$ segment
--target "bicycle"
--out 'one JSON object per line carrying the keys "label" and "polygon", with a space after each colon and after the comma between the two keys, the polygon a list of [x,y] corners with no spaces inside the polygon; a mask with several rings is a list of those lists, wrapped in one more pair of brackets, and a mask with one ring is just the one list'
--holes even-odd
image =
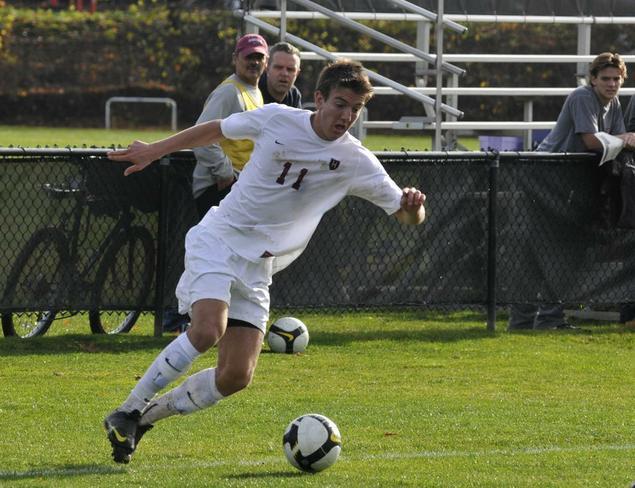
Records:
{"label": "bicycle", "polygon": [[[80,303],[88,297],[89,308],[88,313],[91,333],[129,333],[141,314],[141,310],[115,311],[115,307],[107,311],[103,306],[112,305],[103,294],[112,290],[131,298],[131,303],[143,304],[152,288],[155,265],[155,244],[151,233],[143,226],[133,225],[134,215],[131,200],[89,190],[89,171],[109,163],[101,161],[79,161],[80,174],[63,185],[45,183],[42,188],[50,198],[57,200],[73,199],[69,210],[63,212],[59,224],[42,228],[34,232],[20,252],[8,276],[3,299],[3,303],[13,303],[13,299],[23,297],[34,309],[23,307],[1,315],[3,335],[27,338],[45,334],[55,320],[77,314],[78,310],[63,311],[56,307],[61,303]],[[87,240],[92,214],[105,211],[117,220],[96,249],[80,259],[80,247]],[[96,269],[93,281],[87,278]],[[122,173],[122,167],[118,166],[115,171]],[[35,308],[34,304],[47,304]]]}

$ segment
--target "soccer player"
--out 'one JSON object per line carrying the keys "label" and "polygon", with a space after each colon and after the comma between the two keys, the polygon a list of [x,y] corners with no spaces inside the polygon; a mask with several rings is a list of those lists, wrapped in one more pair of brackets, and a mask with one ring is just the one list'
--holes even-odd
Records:
{"label": "soccer player", "polygon": [[[424,196],[418,189],[408,187],[400,189],[388,175],[376,157],[347,132],[372,95],[372,87],[360,63],[343,60],[325,66],[319,77],[315,92],[316,112],[274,104],[194,126],[165,139],[149,144],[135,140],[127,149],[108,152],[109,159],[132,162],[124,174],[139,171],[162,156],[182,149],[206,145],[226,138],[253,140],[255,146],[249,161],[230,194],[187,233],[185,269],[176,290],[180,311],[191,313],[192,326],[168,345],[157,357],[123,403],[104,419],[114,461],[128,464],[142,436],[157,421],[172,415],[186,415],[211,406],[248,386],[254,374],[269,316],[269,286],[274,272],[289,263],[303,251],[324,214],[347,195],[354,195],[370,201],[405,224],[420,224],[425,219]],[[186,373],[195,359],[214,345],[218,345],[218,365],[190,376],[180,385],[155,398],[156,393]]]}

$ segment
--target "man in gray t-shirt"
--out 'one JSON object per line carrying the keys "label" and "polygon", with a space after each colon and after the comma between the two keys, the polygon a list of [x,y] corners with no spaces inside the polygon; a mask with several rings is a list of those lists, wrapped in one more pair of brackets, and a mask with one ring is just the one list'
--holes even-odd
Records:
{"label": "man in gray t-shirt", "polygon": [[[197,124],[229,116],[234,113],[255,109],[263,105],[262,95],[258,87],[259,80],[265,69],[268,58],[268,45],[265,39],[257,34],[246,34],[238,40],[233,56],[234,73],[226,79],[210,94],[198,119]],[[216,205],[229,191],[235,179],[235,171],[241,170],[248,159],[253,146],[249,141],[237,141],[211,145],[207,147],[193,148],[197,163],[193,173],[192,189],[199,217],[202,218],[209,208]]]}
{"label": "man in gray t-shirt", "polygon": [[568,96],[558,117],[556,125],[538,147],[537,151],[554,153],[559,152],[588,152],[591,148],[586,145],[583,135],[592,135],[598,132],[604,132],[614,135],[626,133],[619,100],[616,95],[604,104],[596,93],[596,86],[582,86],[577,88]]}
{"label": "man in gray t-shirt", "polygon": [[[619,90],[627,76],[626,66],[618,54],[606,52],[599,55],[592,62],[589,69],[589,85],[576,88],[567,98],[557,120],[556,125],[539,146],[536,151],[551,153],[601,151],[603,146],[594,134],[598,132],[604,132],[620,138],[625,141],[625,148],[632,149],[635,145],[635,134],[626,132],[621,108],[618,98]],[[532,304],[519,304],[512,306],[508,329],[542,329],[567,327],[564,315],[564,307],[560,304],[547,304],[539,306]]]}
{"label": "man in gray t-shirt", "polygon": [[624,140],[625,148],[632,149],[635,145],[635,134],[626,132],[621,108],[618,97],[619,91],[627,76],[626,66],[618,54],[607,52],[599,55],[594,59],[589,68],[589,86],[578,87],[568,96],[558,117],[556,125],[536,150],[544,152],[575,152],[602,151],[602,146],[599,140],[593,135],[597,132],[603,132],[614,135]]}
{"label": "man in gray t-shirt", "polygon": [[[234,73],[218,85],[207,98],[202,112],[197,120],[197,124],[229,116],[234,113],[255,109],[263,105],[262,95],[258,87],[258,81],[265,69],[268,57],[268,45],[265,39],[257,34],[246,34],[239,39],[233,54]],[[197,162],[192,175],[192,192],[199,219],[203,217],[210,207],[217,205],[230,190],[237,173],[247,161],[253,147],[251,141],[230,141],[225,144],[221,143],[193,149]],[[189,316],[176,313],[176,308],[164,310],[163,328],[167,331],[183,330],[189,325]]]}

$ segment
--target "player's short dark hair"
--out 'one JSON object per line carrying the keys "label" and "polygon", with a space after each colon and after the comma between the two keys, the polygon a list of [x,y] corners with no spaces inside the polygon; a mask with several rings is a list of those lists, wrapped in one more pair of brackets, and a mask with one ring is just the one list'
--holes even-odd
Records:
{"label": "player's short dark hair", "polygon": [[605,52],[598,55],[592,62],[589,67],[589,72],[592,77],[597,77],[600,71],[606,68],[613,67],[619,70],[624,81],[627,77],[627,68],[622,58],[617,53]]}
{"label": "player's short dark hair", "polygon": [[325,99],[328,99],[330,93],[333,89],[342,88],[346,88],[351,90],[356,94],[364,96],[366,103],[373,95],[373,88],[363,67],[360,62],[346,59],[340,59],[327,65],[321,72],[316,83],[316,91],[321,92]]}

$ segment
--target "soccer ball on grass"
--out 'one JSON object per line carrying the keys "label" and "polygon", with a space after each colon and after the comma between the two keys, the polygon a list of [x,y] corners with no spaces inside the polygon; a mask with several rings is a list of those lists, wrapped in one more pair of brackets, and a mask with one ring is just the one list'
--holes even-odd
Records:
{"label": "soccer ball on grass", "polygon": [[309,333],[305,324],[301,321],[292,317],[283,317],[278,319],[271,325],[267,335],[267,341],[270,348],[273,352],[282,353],[293,353],[304,352],[309,342]]}
{"label": "soccer ball on grass", "polygon": [[292,421],[286,429],[283,438],[283,448],[288,461],[295,467],[300,470],[313,473],[321,471],[333,465],[338,458],[341,450],[341,436],[337,425],[326,417],[319,414],[305,414]]}

